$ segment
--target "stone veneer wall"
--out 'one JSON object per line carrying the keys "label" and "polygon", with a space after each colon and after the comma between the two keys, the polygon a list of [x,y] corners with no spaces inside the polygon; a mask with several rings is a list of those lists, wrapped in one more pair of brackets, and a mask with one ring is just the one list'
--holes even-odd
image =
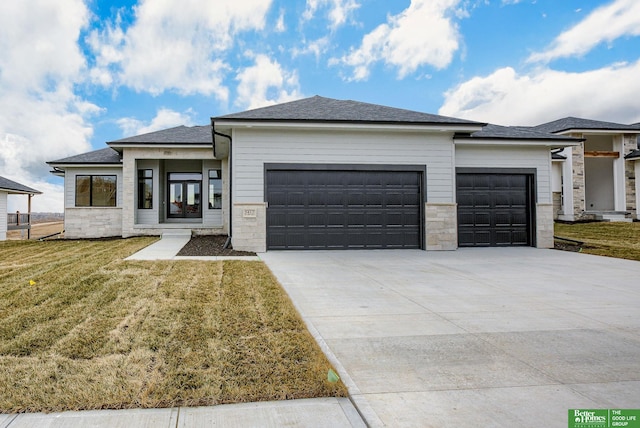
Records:
{"label": "stone veneer wall", "polygon": [[122,235],[122,209],[118,207],[110,208],[83,208],[68,207],[65,210],[64,233],[65,237],[70,239],[83,238],[113,237]]}
{"label": "stone veneer wall", "polygon": [[425,203],[426,250],[454,250],[458,247],[457,224],[457,204],[443,203]]}
{"label": "stone veneer wall", "polygon": [[536,206],[536,224],[537,228],[536,233],[536,248],[554,248],[554,215],[553,204],[538,203]]}
{"label": "stone veneer wall", "polygon": [[562,192],[552,192],[553,210],[554,219],[558,219],[559,215],[562,214]]}
{"label": "stone veneer wall", "polygon": [[[636,202],[636,188],[635,161],[631,161],[625,160],[625,181],[626,203],[626,210],[631,213],[632,218],[637,219],[638,217]],[[623,156],[637,149],[637,144],[636,135],[624,135],[624,151]]]}
{"label": "stone veneer wall", "polygon": [[8,194],[5,192],[0,192],[0,241],[6,240],[7,228],[7,197]]}
{"label": "stone veneer wall", "polygon": [[236,203],[233,205],[232,230],[232,243],[233,249],[240,251],[266,252],[266,203]]}
{"label": "stone veneer wall", "polygon": [[[586,208],[585,197],[585,186],[584,163],[584,142],[581,142],[579,146],[574,146],[572,149],[573,182],[573,199],[574,219],[578,220],[582,219],[586,216],[584,212]],[[571,137],[582,138],[582,134],[572,134]]]}

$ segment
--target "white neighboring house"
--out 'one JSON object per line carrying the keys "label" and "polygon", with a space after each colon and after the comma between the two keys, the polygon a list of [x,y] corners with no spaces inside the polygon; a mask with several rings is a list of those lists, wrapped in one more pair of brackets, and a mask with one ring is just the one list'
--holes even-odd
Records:
{"label": "white neighboring house", "polygon": [[68,238],[83,237],[156,235],[175,229],[188,229],[197,234],[229,234],[235,250],[257,251],[296,249],[407,248],[433,250],[452,250],[460,246],[553,246],[553,215],[551,189],[551,149],[577,145],[581,140],[522,128],[511,128],[365,103],[317,97],[212,118],[210,126],[179,127],[109,142],[108,148],[49,162],[56,173],[65,177],[65,233]]}
{"label": "white neighboring house", "polygon": [[636,180],[640,172],[638,138],[640,131],[640,124],[629,125],[571,117],[567,117],[531,128],[538,131],[573,137],[582,140],[578,145],[553,152],[553,171],[554,215],[556,219],[567,221],[592,220],[627,221],[638,219],[637,209],[640,203],[638,200],[640,183]]}
{"label": "white neighboring house", "polygon": [[[41,194],[41,192],[16,182],[0,176],[0,241],[6,240],[6,235],[8,230],[23,229],[29,230],[31,225],[30,217],[31,211],[31,197],[36,194]],[[27,195],[29,199],[28,207],[28,212],[19,214],[17,213],[8,213],[8,195]]]}

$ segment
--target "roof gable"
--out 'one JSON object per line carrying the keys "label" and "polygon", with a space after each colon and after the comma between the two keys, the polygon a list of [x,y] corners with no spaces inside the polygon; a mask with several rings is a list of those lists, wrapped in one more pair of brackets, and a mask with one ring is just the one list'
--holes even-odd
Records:
{"label": "roof gable", "polygon": [[76,155],[53,161],[47,162],[47,164],[121,164],[120,154],[115,150],[109,147],[106,148]]}
{"label": "roof gable", "polygon": [[131,144],[212,144],[211,125],[204,126],[191,126],[193,127],[180,126],[135,136],[129,137],[123,139],[107,142],[108,145]]}
{"label": "roof gable", "polygon": [[8,179],[0,176],[0,190],[4,190],[10,193],[31,194],[41,194],[42,192]]}
{"label": "roof gable", "polygon": [[238,121],[300,122],[357,123],[388,124],[464,125],[481,126],[485,124],[466,120],[424,113],[420,112],[349,100],[340,100],[315,96],[299,100],[222,116],[215,117],[211,120]]}
{"label": "roof gable", "polygon": [[572,130],[600,130],[623,131],[636,131],[640,130],[637,125],[628,125],[610,122],[601,121],[572,117],[567,117],[533,127],[531,128],[535,130],[544,132],[555,133]]}

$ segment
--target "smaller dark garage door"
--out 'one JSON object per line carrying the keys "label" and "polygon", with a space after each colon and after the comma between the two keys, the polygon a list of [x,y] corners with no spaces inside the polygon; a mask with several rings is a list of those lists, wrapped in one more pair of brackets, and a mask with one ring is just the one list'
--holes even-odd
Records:
{"label": "smaller dark garage door", "polygon": [[422,171],[376,169],[368,166],[306,165],[267,165],[265,176],[267,207],[267,249],[358,249],[421,248],[422,222]]}
{"label": "smaller dark garage door", "polygon": [[463,247],[484,246],[530,246],[534,244],[533,233],[534,228],[533,205],[533,191],[534,175],[526,173],[499,173],[457,172],[458,235],[459,246]]}

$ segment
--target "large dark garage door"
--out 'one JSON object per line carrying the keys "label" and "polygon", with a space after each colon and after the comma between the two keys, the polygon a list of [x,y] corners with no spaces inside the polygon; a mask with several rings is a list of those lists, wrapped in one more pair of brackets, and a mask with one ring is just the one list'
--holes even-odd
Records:
{"label": "large dark garage door", "polygon": [[457,173],[458,234],[459,246],[463,247],[476,246],[528,246],[533,245],[533,216],[532,212],[533,174],[499,173]]}
{"label": "large dark garage door", "polygon": [[421,248],[422,171],[354,170],[320,169],[316,167],[309,169],[271,169],[267,165],[266,172],[267,225],[267,249],[334,249]]}

